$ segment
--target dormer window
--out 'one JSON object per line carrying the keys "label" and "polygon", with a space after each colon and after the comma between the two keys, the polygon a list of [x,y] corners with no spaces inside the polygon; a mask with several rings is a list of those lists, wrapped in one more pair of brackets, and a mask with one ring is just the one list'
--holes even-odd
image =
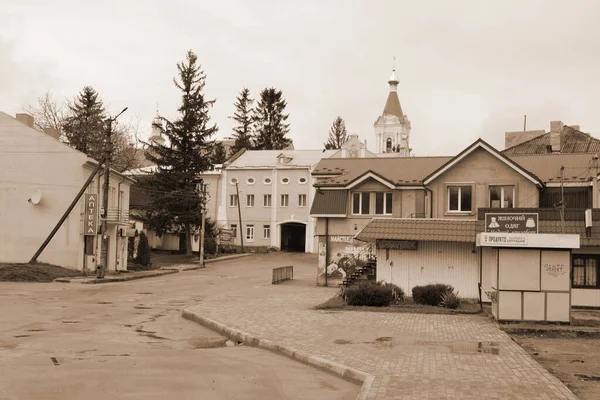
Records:
{"label": "dormer window", "polygon": [[288,164],[291,160],[292,162],[293,158],[285,155],[284,154],[280,154],[277,158],[278,158],[278,164]]}

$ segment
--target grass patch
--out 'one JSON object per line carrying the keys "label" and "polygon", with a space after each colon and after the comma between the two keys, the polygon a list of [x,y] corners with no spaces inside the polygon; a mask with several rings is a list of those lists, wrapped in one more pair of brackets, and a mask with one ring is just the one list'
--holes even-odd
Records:
{"label": "grass patch", "polygon": [[17,282],[51,282],[57,278],[82,276],[82,272],[77,270],[69,269],[53,265],[41,263],[34,264],[14,263],[4,263],[0,265],[0,281]]}

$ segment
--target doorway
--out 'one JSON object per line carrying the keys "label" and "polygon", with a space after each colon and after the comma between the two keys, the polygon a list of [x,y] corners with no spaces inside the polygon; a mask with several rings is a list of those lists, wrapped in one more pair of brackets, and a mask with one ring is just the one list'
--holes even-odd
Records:
{"label": "doorway", "polygon": [[285,251],[300,252],[306,252],[306,225],[299,223],[285,223],[281,225],[281,250]]}

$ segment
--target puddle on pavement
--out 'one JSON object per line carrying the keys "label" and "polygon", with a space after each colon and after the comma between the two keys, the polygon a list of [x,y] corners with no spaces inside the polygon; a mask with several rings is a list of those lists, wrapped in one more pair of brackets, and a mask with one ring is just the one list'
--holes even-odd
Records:
{"label": "puddle on pavement", "polygon": [[114,304],[111,302],[106,301],[102,301],[97,303],[98,304],[105,305],[110,304]]}
{"label": "puddle on pavement", "polygon": [[137,305],[139,306],[134,306],[135,309],[152,309],[152,307]]}
{"label": "puddle on pavement", "polygon": [[472,354],[481,353],[488,354],[499,355],[499,344],[495,342],[459,342],[451,344],[451,349],[453,353],[459,353]]}
{"label": "puddle on pavement", "polygon": [[224,338],[194,338],[187,341],[193,349],[208,349],[215,348],[226,347],[226,343],[228,339]]}
{"label": "puddle on pavement", "polygon": [[80,323],[80,321],[68,320],[64,321],[61,322],[64,324],[75,324]]}
{"label": "puddle on pavement", "polygon": [[353,342],[349,340],[339,339],[337,339],[332,342],[335,344],[350,344]]}

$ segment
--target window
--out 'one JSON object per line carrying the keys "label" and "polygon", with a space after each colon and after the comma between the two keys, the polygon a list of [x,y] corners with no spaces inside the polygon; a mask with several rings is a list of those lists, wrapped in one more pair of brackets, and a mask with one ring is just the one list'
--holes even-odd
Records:
{"label": "window", "polygon": [[388,153],[392,152],[392,139],[390,138],[389,137],[386,141],[386,148],[385,152]]}
{"label": "window", "polygon": [[366,192],[357,192],[353,194],[353,214],[364,214],[362,215],[370,214],[370,193]]}
{"label": "window", "polygon": [[231,224],[231,230],[234,232],[232,233],[234,238],[238,237],[237,236],[237,225],[235,224]]}
{"label": "window", "polygon": [[284,184],[289,184],[290,180],[288,177],[285,177],[281,179],[281,183]]}
{"label": "window", "polygon": [[449,186],[448,189],[448,212],[472,212],[472,186]]}
{"label": "window", "polygon": [[263,238],[266,239],[270,239],[270,225],[263,225]]}
{"label": "window", "polygon": [[248,194],[247,197],[247,207],[254,207],[254,194]]}
{"label": "window", "polygon": [[289,205],[289,195],[287,194],[282,194],[281,197],[281,206],[284,207],[288,207]]}
{"label": "window", "polygon": [[230,207],[237,207],[238,205],[238,196],[237,194],[233,194],[231,195],[230,196]]}
{"label": "window", "polygon": [[246,240],[250,242],[250,241],[254,241],[254,225],[247,225],[246,228]]}
{"label": "window", "polygon": [[597,255],[574,255],[572,265],[572,288],[598,288],[598,268],[599,264]]}
{"label": "window", "polygon": [[264,180],[264,184],[267,184],[268,185],[272,183],[272,179],[270,178],[265,178]]}
{"label": "window", "polygon": [[254,185],[255,181],[255,179],[253,178],[248,178],[246,181],[247,184],[250,185]]}
{"label": "window", "polygon": [[232,178],[231,180],[230,178],[230,182],[233,186],[234,185],[239,182],[238,178]]}
{"label": "window", "polygon": [[514,208],[514,186],[489,186],[490,202],[490,208]]}
{"label": "window", "polygon": [[301,207],[306,207],[306,204],[307,198],[306,194],[299,194],[298,199],[298,206]]}
{"label": "window", "polygon": [[265,194],[263,197],[263,206],[266,207],[271,207],[271,203],[272,195],[270,194]]}
{"label": "window", "polygon": [[302,184],[306,184],[307,183],[307,179],[304,177],[302,177],[298,179],[298,183]]}
{"label": "window", "polygon": [[393,198],[392,193],[381,193],[377,192],[379,193],[375,193],[375,214],[392,214],[392,210]]}

